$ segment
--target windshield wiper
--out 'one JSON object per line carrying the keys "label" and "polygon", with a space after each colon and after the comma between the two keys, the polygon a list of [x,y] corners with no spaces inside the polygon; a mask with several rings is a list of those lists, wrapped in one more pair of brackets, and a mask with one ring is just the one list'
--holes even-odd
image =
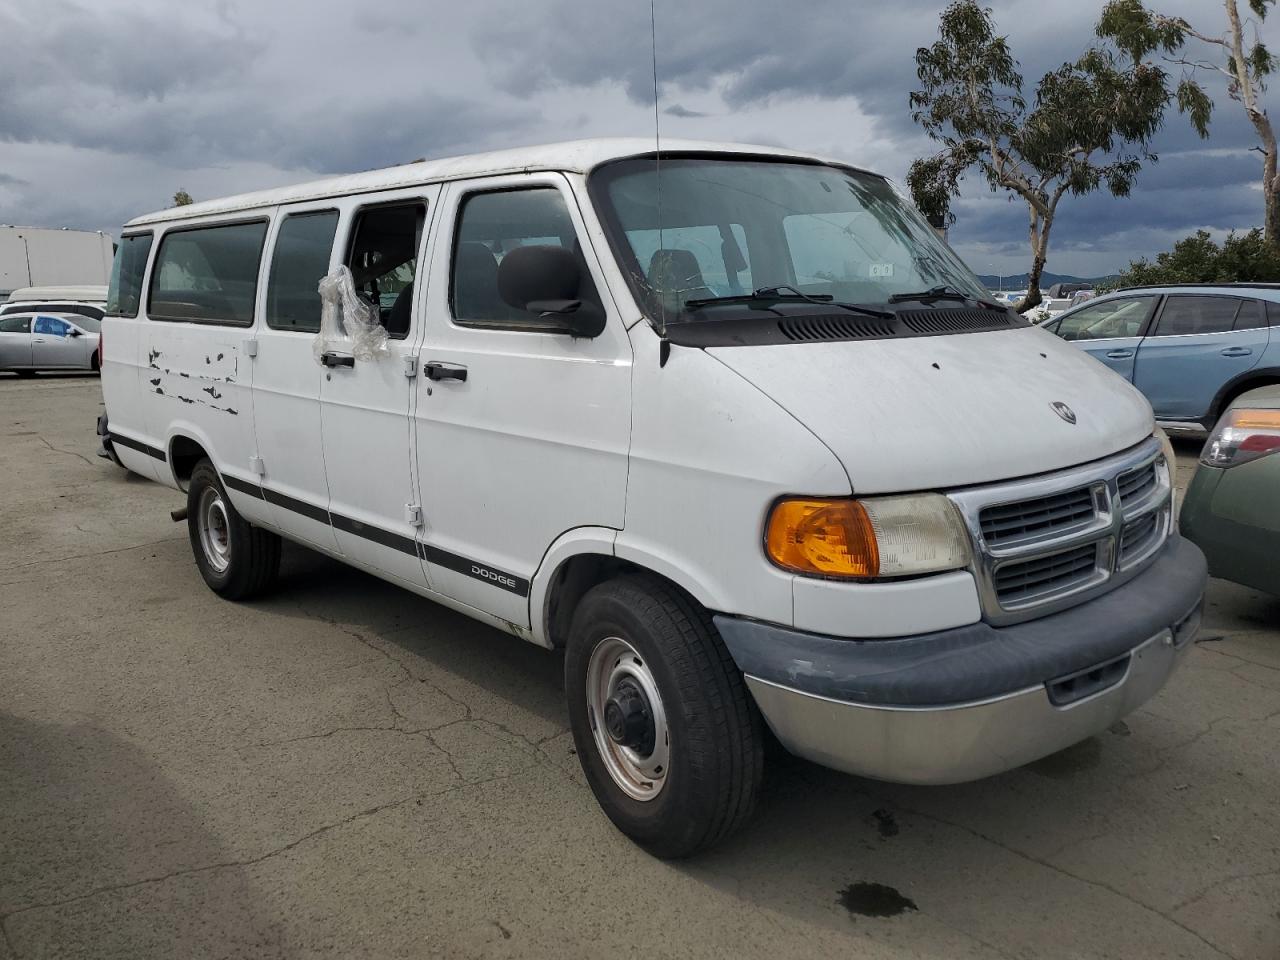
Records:
{"label": "windshield wiper", "polygon": [[939,300],[956,300],[964,302],[972,301],[981,305],[995,306],[989,302],[963,293],[947,285],[939,285],[925,291],[900,293],[892,295],[888,298],[887,303],[897,303],[909,301],[929,302]]}
{"label": "windshield wiper", "polygon": [[749,294],[730,295],[714,297],[689,299],[684,302],[687,309],[695,310],[710,305],[761,302],[806,302],[837,307],[863,315],[883,319],[892,319],[896,315],[891,312],[834,300],[831,294],[806,294],[788,285],[770,287],[762,287]]}

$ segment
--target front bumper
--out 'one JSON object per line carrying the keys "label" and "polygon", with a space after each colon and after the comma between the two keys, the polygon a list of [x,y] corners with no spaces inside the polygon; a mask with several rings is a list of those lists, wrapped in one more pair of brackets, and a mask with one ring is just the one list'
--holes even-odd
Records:
{"label": "front bumper", "polygon": [[926,784],[963,782],[995,774],[1045,756],[1102,731],[1158,692],[1183,656],[1199,628],[1200,607],[1207,576],[1204,557],[1194,544],[1173,536],[1147,571],[1117,589],[1062,613],[999,629],[984,623],[919,636],[864,641],[830,638],[726,616],[714,619],[770,727],[788,750],[834,769],[890,781]]}

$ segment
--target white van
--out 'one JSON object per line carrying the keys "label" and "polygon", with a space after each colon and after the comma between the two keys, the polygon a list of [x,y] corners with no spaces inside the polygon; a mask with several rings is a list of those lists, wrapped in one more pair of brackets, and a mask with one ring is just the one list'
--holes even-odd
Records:
{"label": "white van", "polygon": [[[1171,451],[1141,394],[1095,361],[999,305],[886,179],[863,170],[769,148],[693,143],[663,144],[610,139],[420,163],[166,210],[125,225],[110,290],[102,377],[112,443],[128,468],[187,492],[194,559],[210,588],[232,600],[270,588],[284,536],[537,644],[564,649],[568,709],[580,761],[601,805],[620,829],[660,856],[684,856],[721,840],[748,818],[760,780],[766,726],[788,750],[846,772],[933,785],[983,777],[1036,759],[1103,730],[1158,691],[1195,635],[1206,576],[1203,556],[1172,527]],[[321,329],[321,285],[340,287],[349,268],[343,329]]]}

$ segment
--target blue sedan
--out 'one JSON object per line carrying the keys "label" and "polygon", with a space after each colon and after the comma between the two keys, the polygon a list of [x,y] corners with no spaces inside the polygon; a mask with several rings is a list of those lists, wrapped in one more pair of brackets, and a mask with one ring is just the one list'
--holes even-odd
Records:
{"label": "blue sedan", "polygon": [[1280,382],[1280,285],[1187,285],[1133,288],[1095,298],[1045,324],[1045,329],[1073,343],[1133,383],[1147,396],[1161,425],[1173,430],[1202,431],[1210,428],[1235,397],[1247,391]]}

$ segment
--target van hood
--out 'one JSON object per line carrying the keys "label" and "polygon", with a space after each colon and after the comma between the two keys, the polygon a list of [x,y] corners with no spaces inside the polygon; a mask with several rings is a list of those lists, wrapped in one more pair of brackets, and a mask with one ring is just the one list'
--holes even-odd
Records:
{"label": "van hood", "polygon": [[936,337],[764,346],[713,347],[706,351],[771,397],[823,441],[843,463],[855,493],[864,494],[947,488],[1010,479],[1069,467],[1117,453],[1149,437],[1155,428],[1151,407],[1137,390],[1098,361],[1037,327]]}

